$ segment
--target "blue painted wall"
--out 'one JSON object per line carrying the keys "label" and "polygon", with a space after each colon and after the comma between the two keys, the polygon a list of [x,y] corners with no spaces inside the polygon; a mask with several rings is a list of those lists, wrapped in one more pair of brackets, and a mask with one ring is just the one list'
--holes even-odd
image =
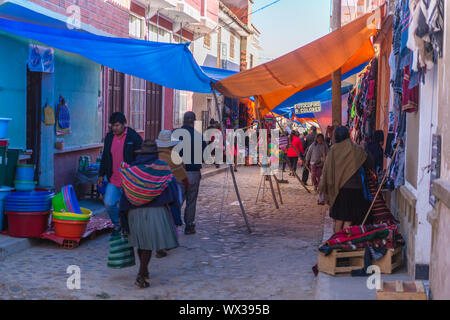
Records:
{"label": "blue painted wall", "polygon": [[[102,142],[102,112],[96,108],[101,85],[100,80],[101,65],[79,56],[55,49],[55,71],[52,75],[47,73],[43,75],[42,92],[42,108],[46,101],[55,109],[60,94],[65,98],[70,110],[72,133],[64,136],[64,148],[79,147]],[[0,117],[6,117],[13,118],[8,129],[8,134],[11,148],[26,148],[26,82],[28,51],[28,44],[37,42],[0,32]],[[47,186],[53,185],[54,177],[54,145],[55,139],[54,126],[49,127],[42,124],[41,141],[41,170],[40,183]]]}
{"label": "blue painted wall", "polygon": [[8,133],[11,148],[25,148],[26,146],[26,89],[26,62],[28,55],[28,43],[26,40],[0,32],[0,117],[6,117],[13,118],[9,125]]}
{"label": "blue painted wall", "polygon": [[97,111],[97,104],[100,87],[100,78],[101,66],[98,64],[77,55],[55,50],[54,96],[56,102],[60,94],[65,98],[70,110],[71,120],[72,134],[64,136],[64,144],[65,148],[95,143],[100,143],[102,139],[102,113]]}

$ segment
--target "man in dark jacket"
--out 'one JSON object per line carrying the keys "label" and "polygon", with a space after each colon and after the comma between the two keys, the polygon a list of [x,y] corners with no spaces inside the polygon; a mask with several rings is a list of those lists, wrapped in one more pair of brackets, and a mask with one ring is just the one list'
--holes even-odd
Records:
{"label": "man in dark jacket", "polygon": [[108,183],[104,197],[104,204],[112,222],[118,230],[120,225],[119,214],[119,207],[118,205],[122,195],[122,187],[119,169],[122,162],[131,163],[135,161],[135,151],[140,149],[142,145],[142,139],[138,133],[130,127],[126,127],[126,118],[122,113],[118,112],[112,114],[110,118],[111,130],[105,138],[101,164],[99,172],[98,186],[102,186],[104,182],[104,177],[106,176]]}
{"label": "man in dark jacket", "polygon": [[[183,201],[186,201],[186,206],[184,215],[185,229],[185,235],[196,234],[195,227],[195,222],[196,206],[198,195],[201,178],[201,172],[203,160],[203,152],[206,147],[206,143],[203,139],[202,135],[194,129],[196,117],[195,113],[189,111],[184,114],[184,119],[182,128],[177,130],[185,129],[189,133],[191,142],[190,155],[186,155],[190,158],[190,161],[185,161],[185,168],[188,176],[189,186],[187,187],[184,183],[179,185],[182,191]],[[201,154],[195,154],[200,153],[200,149],[196,150],[195,147],[196,140],[201,142]],[[180,152],[180,156],[183,157],[183,152]]]}
{"label": "man in dark jacket", "polygon": [[[317,129],[314,125],[310,130],[310,133],[307,135],[306,140],[306,146],[305,153],[307,153],[309,148],[315,141],[317,134]],[[306,167],[305,164],[303,168],[302,181],[303,181],[306,186],[309,178],[309,171]]]}

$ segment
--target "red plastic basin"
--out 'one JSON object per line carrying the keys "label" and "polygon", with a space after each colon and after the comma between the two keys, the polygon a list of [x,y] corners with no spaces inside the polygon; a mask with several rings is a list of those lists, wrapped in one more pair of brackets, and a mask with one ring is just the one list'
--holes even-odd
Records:
{"label": "red plastic basin", "polygon": [[22,237],[29,238],[38,237],[47,230],[50,212],[49,211],[45,212],[5,212],[8,218],[8,235],[15,237]]}
{"label": "red plastic basin", "polygon": [[55,235],[64,238],[82,238],[86,230],[87,225],[89,221],[73,221],[67,220],[51,219],[54,223]]}

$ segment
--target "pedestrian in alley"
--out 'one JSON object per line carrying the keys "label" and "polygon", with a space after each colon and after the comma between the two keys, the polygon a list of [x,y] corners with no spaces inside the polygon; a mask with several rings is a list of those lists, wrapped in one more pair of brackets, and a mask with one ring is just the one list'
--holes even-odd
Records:
{"label": "pedestrian in alley", "polygon": [[119,204],[122,194],[122,182],[119,170],[122,162],[131,163],[135,160],[135,151],[141,148],[142,144],[142,139],[138,133],[131,128],[126,126],[127,122],[125,115],[119,112],[111,114],[109,121],[111,126],[111,130],[105,138],[103,151],[99,173],[98,184],[101,188],[104,182],[105,175],[108,182],[104,197],[104,204],[111,220],[115,227],[116,232],[121,226],[120,222],[125,217],[122,213],[119,218]]}
{"label": "pedestrian in alley", "polygon": [[301,140],[298,136],[300,134],[296,131],[291,132],[289,147],[287,153],[287,155],[291,170],[289,176],[295,176],[295,173],[297,169],[297,165],[299,158],[304,156],[304,151]]}
{"label": "pedestrian in alley", "polygon": [[371,159],[361,146],[357,145],[351,141],[348,129],[343,126],[339,126],[335,131],[335,143],[330,150],[325,161],[321,180],[319,186],[319,192],[323,193],[325,202],[329,204],[330,208],[330,217],[335,221],[334,232],[336,233],[349,226],[361,224],[370,205],[370,199],[366,176],[365,172],[372,167],[372,163]]}
{"label": "pedestrian in alley", "polygon": [[[314,125],[310,130],[309,133],[306,138],[306,145],[305,152],[307,153],[310,146],[315,142],[317,134],[317,129]],[[302,176],[302,181],[303,181],[306,186],[309,178],[309,171],[307,167],[305,166],[304,165]]]}
{"label": "pedestrian in alley", "polygon": [[[311,169],[312,181],[314,186],[314,190],[317,192],[320,181],[322,175],[322,171],[325,161],[326,156],[328,152],[328,148],[325,143],[323,134],[318,134],[315,141],[309,148],[306,157],[306,163],[307,167]],[[320,205],[324,205],[324,202],[322,198],[322,194],[320,193],[318,203]]]}
{"label": "pedestrian in alley", "polygon": [[[181,189],[181,185],[185,187],[185,188],[189,188],[189,180],[185,169],[182,160],[177,153],[172,153],[172,149],[181,141],[173,141],[171,138],[172,132],[169,130],[164,130],[159,133],[158,139],[156,141],[158,148],[159,152],[159,158],[164,161],[168,163],[177,182],[180,194],[182,193]],[[181,217],[181,211],[179,206],[171,206],[171,210],[174,220],[176,226],[182,226],[183,224]],[[174,161],[178,163],[180,164],[175,164]]]}
{"label": "pedestrian in alley", "polygon": [[175,228],[168,206],[181,206],[177,183],[168,164],[159,159],[157,143],[147,140],[143,144],[142,149],[136,151],[137,156],[135,161],[130,165],[122,164],[122,177],[124,181],[124,194],[120,202],[120,209],[128,213],[128,218],[130,231],[128,239],[129,245],[136,248],[140,262],[139,270],[135,284],[140,288],[149,288],[149,272],[148,267],[153,251],[159,251],[167,249],[173,249],[179,246]]}
{"label": "pedestrian in alley", "polygon": [[[184,114],[183,125],[180,130],[185,130],[189,133],[191,142],[190,155],[186,158],[190,159],[190,163],[185,163],[185,170],[186,170],[189,182],[189,186],[183,185],[185,184],[180,185],[182,191],[183,199],[186,203],[186,206],[184,214],[185,232],[186,235],[191,235],[196,233],[195,226],[196,205],[197,201],[201,178],[201,172],[203,160],[203,152],[206,147],[206,143],[204,140],[202,135],[194,129],[196,118],[196,116],[194,112],[189,111]],[[201,142],[201,154],[195,157],[195,147],[194,145],[196,140]],[[195,158],[200,159],[200,163],[195,163]],[[179,154],[183,158],[183,149]]]}

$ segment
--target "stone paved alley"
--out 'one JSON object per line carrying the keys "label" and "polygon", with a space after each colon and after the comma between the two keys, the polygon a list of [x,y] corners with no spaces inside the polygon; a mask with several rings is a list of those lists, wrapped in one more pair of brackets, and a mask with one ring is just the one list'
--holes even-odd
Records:
{"label": "stone paved alley", "polygon": [[[276,211],[267,188],[264,202],[255,203],[260,177],[258,168],[241,167],[236,175],[253,232],[248,234],[233,190],[231,177],[224,173],[202,180],[197,213],[197,234],[193,236],[180,235],[180,247],[170,252],[167,258],[161,259],[152,258],[150,265],[151,288],[138,290],[134,284],[138,266],[121,270],[113,270],[106,267],[109,234],[104,235],[93,240],[85,240],[78,249],[70,250],[59,249],[56,244],[46,241],[20,253],[10,256],[0,264],[0,299],[236,299],[313,299],[315,277],[310,269],[317,261],[317,248],[322,238],[322,225],[325,208],[316,205],[316,194],[307,194],[294,178],[289,178],[290,184],[282,185],[284,205]],[[78,265],[81,269],[81,290],[70,290],[66,288],[67,273],[66,268],[70,265]],[[221,224],[219,224],[222,203],[224,203]]]}

